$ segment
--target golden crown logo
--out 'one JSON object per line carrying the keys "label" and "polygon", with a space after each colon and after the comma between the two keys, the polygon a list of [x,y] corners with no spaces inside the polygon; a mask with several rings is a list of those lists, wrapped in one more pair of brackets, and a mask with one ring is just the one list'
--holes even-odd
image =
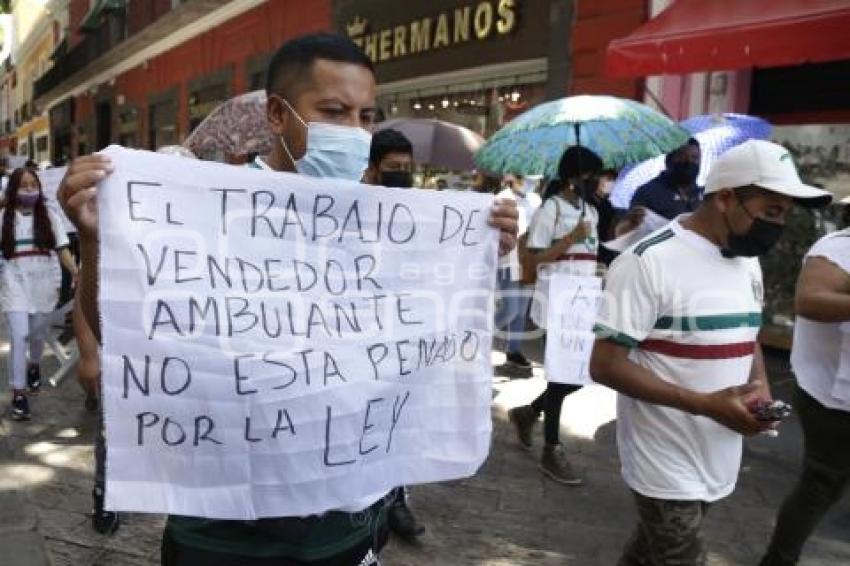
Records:
{"label": "golden crown logo", "polygon": [[368,20],[359,16],[357,16],[346,26],[349,37],[357,37],[365,34],[368,27]]}

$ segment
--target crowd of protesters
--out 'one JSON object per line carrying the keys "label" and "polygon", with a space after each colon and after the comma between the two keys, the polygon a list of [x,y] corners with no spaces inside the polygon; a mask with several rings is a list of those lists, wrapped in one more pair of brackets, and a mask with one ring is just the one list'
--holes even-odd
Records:
{"label": "crowd of protesters", "polygon": [[[624,480],[633,493],[639,521],[621,557],[621,565],[702,565],[707,560],[700,528],[713,503],[733,493],[740,468],[743,437],[772,431],[779,423],[757,337],[765,297],[758,257],[768,252],[781,236],[791,207],[818,208],[830,203],[830,194],[802,182],[786,149],[766,141],[749,141],[726,152],[713,164],[704,188],[697,185],[701,149],[694,139],[666,156],[666,170],[635,192],[630,210],[616,210],[608,199],[615,175],[589,148],[574,145],[562,153],[553,179],[479,174],[473,190],[497,194],[490,223],[501,232],[495,327],[502,331],[507,363],[524,370],[533,365],[523,348],[527,329],[547,330],[547,301],[558,292],[550,284],[554,274],[604,277],[606,298],[599,314],[590,370],[594,380],[618,391],[617,438]],[[9,331],[10,415],[18,420],[31,418],[28,396],[38,392],[46,316],[57,307],[61,263],[77,285],[73,324],[81,355],[78,371],[90,408],[96,411],[99,385],[98,229],[95,186],[114,170],[109,158],[95,154],[73,160],[58,192],[62,207],[79,232],[80,269],[72,255],[60,221],[48,206],[34,166],[8,172],[0,234],[0,303]],[[403,189],[414,185],[413,145],[395,129],[369,134],[375,115],[376,80],[372,63],[348,38],[316,33],[286,42],[268,63],[268,124],[273,136],[271,153],[246,160],[245,166],[319,177],[331,177]],[[801,478],[782,506],[762,566],[797,564],[804,544],[826,511],[840,498],[850,473],[846,443],[850,438],[850,343],[845,323],[850,320],[850,230],[841,230],[818,241],[806,256],[797,290],[797,323],[791,360],[799,382],[795,405],[805,430],[805,456]],[[236,521],[170,516],[162,536],[163,565],[375,565],[391,530],[409,541],[424,533],[407,487],[399,486],[377,500],[364,501],[318,516]],[[534,447],[534,431],[542,414],[544,442],[538,468],[545,476],[565,485],[580,486],[584,479],[574,470],[559,438],[563,399],[581,387],[552,380],[533,402],[508,412],[521,447]],[[120,518],[104,508],[104,441],[98,438],[93,520],[99,532],[115,532]],[[639,226],[648,210],[670,221],[620,254],[604,247],[604,243]]]}

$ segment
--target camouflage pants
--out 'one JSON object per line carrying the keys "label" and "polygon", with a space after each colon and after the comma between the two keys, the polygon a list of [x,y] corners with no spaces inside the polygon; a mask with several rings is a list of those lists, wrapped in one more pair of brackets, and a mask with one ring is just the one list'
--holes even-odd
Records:
{"label": "camouflage pants", "polygon": [[634,492],[639,516],[638,525],[619,562],[619,566],[702,566],[707,563],[701,535],[701,526],[709,506],[707,502],[665,500],[649,498]]}

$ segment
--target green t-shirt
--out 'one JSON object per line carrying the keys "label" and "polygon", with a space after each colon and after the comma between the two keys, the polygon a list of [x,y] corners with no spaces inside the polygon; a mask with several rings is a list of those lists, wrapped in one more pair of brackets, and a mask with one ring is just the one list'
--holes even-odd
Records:
{"label": "green t-shirt", "polygon": [[255,557],[273,557],[304,561],[325,559],[349,549],[376,535],[384,527],[387,517],[385,500],[381,499],[370,507],[358,513],[333,511],[320,516],[296,517],[279,520],[249,521],[217,520],[170,515],[166,527],[169,535],[180,544],[205,551]]}

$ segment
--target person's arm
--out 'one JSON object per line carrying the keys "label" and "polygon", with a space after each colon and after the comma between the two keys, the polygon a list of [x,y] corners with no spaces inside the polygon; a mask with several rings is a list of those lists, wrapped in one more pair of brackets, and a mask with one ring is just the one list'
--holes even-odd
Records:
{"label": "person's arm", "polygon": [[547,199],[535,213],[528,230],[527,246],[534,256],[534,264],[539,264],[555,262],[561,256],[566,253],[573,244],[582,241],[587,235],[587,228],[585,222],[578,222],[572,231],[562,238],[555,240],[555,225],[558,219],[557,206],[553,199]]}
{"label": "person's arm", "polygon": [[75,288],[77,284],[78,268],[72,255],[69,248],[70,243],[68,235],[65,230],[64,225],[57,213],[51,207],[47,207],[47,214],[55,240],[55,250],[62,266],[71,276],[73,281],[72,286]]}
{"label": "person's arm", "polygon": [[684,388],[665,381],[648,369],[638,365],[630,360],[628,347],[600,337],[595,343],[590,361],[590,373],[594,380],[632,398],[650,403],[667,406],[696,415],[706,416],[735,431],[745,435],[753,435],[772,428],[774,424],[757,421],[744,404],[758,391],[759,385],[754,383],[722,389],[711,393],[702,393]]}
{"label": "person's arm", "polygon": [[79,288],[78,298],[80,302],[80,307],[88,325],[99,344],[101,341],[101,335],[99,309],[97,298],[98,294],[98,284],[97,275],[99,271],[99,259],[98,240],[80,237],[80,247],[81,263],[78,282]]}
{"label": "person's arm", "polygon": [[627,211],[625,215],[619,219],[617,221],[614,228],[614,237],[616,238],[638,228],[643,222],[646,217],[647,209],[642,206],[635,206]]}
{"label": "person's arm", "polygon": [[80,307],[92,331],[99,342],[100,337],[99,310],[97,300],[97,285],[99,269],[98,260],[98,243],[99,239],[96,196],[97,190],[96,185],[112,172],[112,164],[108,157],[94,154],[75,159],[69,167],[58,191],[58,199],[67,216],[77,228],[80,238],[81,264],[78,298],[80,302]]}
{"label": "person's arm", "polygon": [[500,236],[499,255],[502,256],[509,254],[516,246],[518,237],[518,210],[515,200],[511,199],[496,199],[490,215],[489,221],[490,225],[500,230]]}
{"label": "person's arm", "polygon": [[77,365],[77,377],[78,381],[89,397],[99,397],[99,366],[98,343],[81,309],[81,303],[79,299],[79,293],[77,293],[72,313],[72,324],[79,351],[80,358]]}
{"label": "person's arm", "polygon": [[551,263],[557,261],[559,257],[565,254],[573,244],[583,241],[587,236],[587,227],[583,220],[568,234],[551,245],[548,248],[535,250],[535,259],[538,264],[543,263]]}
{"label": "person's arm", "polygon": [[835,263],[822,256],[811,256],[806,259],[798,280],[795,299],[795,308],[796,314],[813,321],[828,323],[844,322],[850,320],[850,275]]}
{"label": "person's arm", "polygon": [[631,200],[629,204],[629,208],[633,209],[636,207],[640,207],[649,208],[648,203],[649,199],[648,197],[650,188],[650,184],[645,184],[638,188],[633,195]]}
{"label": "person's arm", "polygon": [[757,386],[756,393],[759,398],[766,400],[772,400],[772,397],[761,345],[756,341],[753,356],[753,362],[750,374],[749,383]]}
{"label": "person's arm", "polygon": [[78,269],[73,256],[70,251],[67,247],[62,247],[59,251],[59,259],[61,264],[71,275],[74,281],[76,281],[78,276]]}
{"label": "person's arm", "polygon": [[632,361],[629,356],[631,349],[636,347],[651,334],[659,318],[664,314],[664,305],[658,276],[652,277],[653,269],[670,269],[670,266],[657,267],[633,253],[625,253],[616,260],[607,274],[604,299],[601,305],[595,330],[597,336],[592,353],[589,370],[593,380],[614,389],[623,394],[645,402],[667,406],[693,414],[706,416],[742,434],[755,434],[772,427],[756,420],[745,406],[746,401],[753,397],[759,385],[748,384],[707,393],[690,390],[664,380],[650,370]]}

